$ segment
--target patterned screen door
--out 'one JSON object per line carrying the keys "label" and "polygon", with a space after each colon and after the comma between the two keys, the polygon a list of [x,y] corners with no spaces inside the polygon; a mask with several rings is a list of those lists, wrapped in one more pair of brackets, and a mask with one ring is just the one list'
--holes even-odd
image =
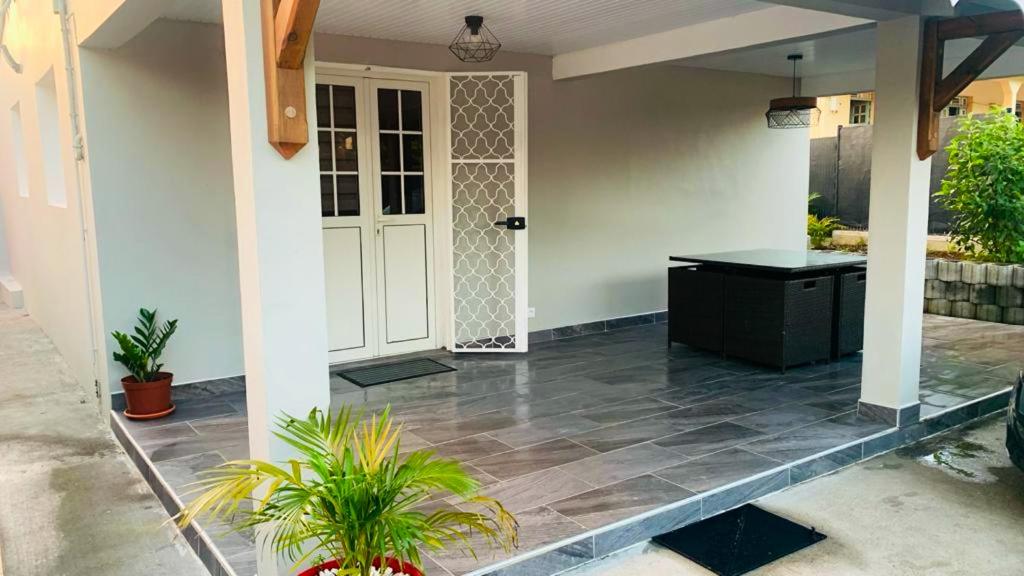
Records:
{"label": "patterned screen door", "polygon": [[454,74],[449,76],[452,212],[453,334],[455,352],[521,352],[527,350],[527,256],[525,150],[525,76],[519,73],[488,73],[484,74]]}

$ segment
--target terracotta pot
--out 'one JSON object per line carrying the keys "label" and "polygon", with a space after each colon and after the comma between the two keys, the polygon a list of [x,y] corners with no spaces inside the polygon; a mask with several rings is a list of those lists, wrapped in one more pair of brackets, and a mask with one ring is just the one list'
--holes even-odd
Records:
{"label": "terracotta pot", "polygon": [[175,407],[171,402],[171,388],[173,373],[159,372],[155,381],[140,382],[133,376],[128,376],[121,379],[122,386],[124,390],[127,407],[124,414],[131,419],[153,419],[168,415],[173,412]]}
{"label": "terracotta pot", "polygon": [[[401,572],[409,576],[423,576],[422,572],[410,563],[405,562],[401,562],[394,558],[386,558],[386,566],[392,569],[393,572]],[[322,564],[312,567],[298,574],[298,576],[318,576],[322,570],[336,569],[340,567],[338,560],[332,560]],[[373,561],[373,566],[380,569],[380,559],[378,558]]]}

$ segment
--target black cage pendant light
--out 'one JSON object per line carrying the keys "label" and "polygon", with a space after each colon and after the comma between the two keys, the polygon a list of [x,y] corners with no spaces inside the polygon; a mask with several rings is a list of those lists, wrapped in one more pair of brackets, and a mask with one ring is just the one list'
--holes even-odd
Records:
{"label": "black cage pendant light", "polygon": [[803,59],[802,54],[792,54],[787,57],[793,64],[793,97],[779,98],[771,100],[769,109],[766,114],[768,128],[775,129],[804,128],[818,125],[821,113],[817,106],[817,99],[813,97],[802,97],[798,95],[797,86],[797,63]]}
{"label": "black cage pendant light", "polygon": [[491,60],[500,48],[501,44],[491,31],[484,25],[482,16],[472,15],[465,17],[465,24],[449,46],[450,51],[460,60],[464,62],[486,62]]}

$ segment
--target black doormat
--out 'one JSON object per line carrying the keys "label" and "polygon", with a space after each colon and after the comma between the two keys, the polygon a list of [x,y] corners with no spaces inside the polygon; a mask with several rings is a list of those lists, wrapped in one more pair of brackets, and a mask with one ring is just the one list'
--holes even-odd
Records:
{"label": "black doormat", "polygon": [[366,387],[440,373],[455,371],[456,369],[430,359],[415,359],[335,372],[339,376],[361,387]]}
{"label": "black doormat", "polygon": [[720,576],[739,576],[825,539],[825,535],[750,504],[741,507],[653,538],[654,542],[684,556]]}

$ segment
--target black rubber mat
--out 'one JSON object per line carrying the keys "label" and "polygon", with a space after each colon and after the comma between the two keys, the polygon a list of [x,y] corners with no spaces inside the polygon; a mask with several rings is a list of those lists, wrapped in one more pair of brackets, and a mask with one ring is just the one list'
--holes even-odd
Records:
{"label": "black rubber mat", "polygon": [[697,563],[720,576],[739,576],[825,539],[825,535],[752,505],[748,504],[740,507],[662,535],[656,536],[653,541]]}
{"label": "black rubber mat", "polygon": [[414,359],[409,360],[339,371],[335,373],[346,380],[364,388],[381,384],[452,371],[457,369],[430,359]]}

